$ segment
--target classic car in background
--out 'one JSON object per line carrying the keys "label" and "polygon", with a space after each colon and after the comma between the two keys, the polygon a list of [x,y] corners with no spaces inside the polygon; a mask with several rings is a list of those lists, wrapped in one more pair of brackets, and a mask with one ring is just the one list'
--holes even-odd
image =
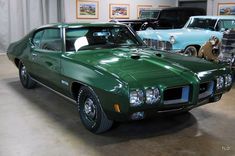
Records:
{"label": "classic car in background", "polygon": [[180,29],[158,30],[138,31],[138,34],[148,45],[160,50],[165,50],[173,52],[180,52],[191,55],[196,56],[198,55],[198,52],[202,45],[206,42],[213,36],[217,37],[220,41],[222,39],[223,33],[225,30],[235,28],[235,16],[192,16],[186,24],[184,28]]}
{"label": "classic car in background", "polygon": [[141,14],[140,19],[134,20],[111,20],[111,22],[118,22],[123,23],[128,25],[133,28],[132,29],[136,31],[143,30],[163,29],[165,29],[182,28],[188,20],[190,16],[201,15],[205,15],[205,11],[204,10],[200,8],[180,7],[174,7],[170,8],[166,8],[161,10],[158,9],[142,10]]}
{"label": "classic car in background", "polygon": [[225,31],[224,33],[221,41],[219,41],[219,39],[215,37],[213,37],[208,41],[200,48],[198,57],[204,58],[208,60],[213,61],[220,63],[222,63],[226,65],[230,68],[234,70],[235,68],[235,29],[233,30],[230,29],[230,30]]}
{"label": "classic car in background", "polygon": [[232,82],[231,71],[223,66],[201,59],[194,57],[184,56],[153,50],[147,47],[137,35],[130,28],[123,24],[106,23],[108,24],[98,24],[57,24],[44,26],[34,30],[18,42],[12,43],[8,49],[7,54],[10,60],[18,67],[20,80],[24,88],[33,88],[37,82],[64,96],[77,102],[79,114],[82,122],[87,129],[94,133],[100,133],[110,129],[114,121],[140,120],[157,113],[172,112],[184,112],[204,104],[220,100],[222,94],[231,89]]}

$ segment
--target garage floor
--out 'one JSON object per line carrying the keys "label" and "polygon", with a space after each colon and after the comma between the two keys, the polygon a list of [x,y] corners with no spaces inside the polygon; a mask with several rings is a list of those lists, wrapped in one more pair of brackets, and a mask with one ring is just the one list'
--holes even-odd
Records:
{"label": "garage floor", "polygon": [[68,101],[43,87],[38,87],[32,90],[23,89],[18,78],[18,72],[14,65],[9,61],[5,55],[0,55],[0,156],[50,156],[54,155],[61,156],[85,156],[112,155],[119,156],[132,155],[137,156],[141,155],[150,156],[171,155],[182,156],[186,155],[193,156],[228,156],[235,155],[235,84],[231,91],[223,96],[222,101],[197,108],[186,114],[169,117],[160,117],[156,119],[122,124],[113,128],[111,131],[101,135],[95,135],[87,131],[82,125],[77,113],[74,104]]}

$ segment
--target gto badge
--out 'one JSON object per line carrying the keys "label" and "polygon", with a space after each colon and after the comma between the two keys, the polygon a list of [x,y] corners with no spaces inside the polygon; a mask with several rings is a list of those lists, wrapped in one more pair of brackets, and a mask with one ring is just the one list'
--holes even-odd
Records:
{"label": "gto badge", "polygon": [[63,80],[61,80],[61,84],[63,84],[67,86],[69,86],[69,83],[67,81]]}

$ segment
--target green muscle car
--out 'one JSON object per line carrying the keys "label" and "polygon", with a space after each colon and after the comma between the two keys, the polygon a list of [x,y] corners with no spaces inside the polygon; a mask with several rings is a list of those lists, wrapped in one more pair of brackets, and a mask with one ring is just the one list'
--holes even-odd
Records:
{"label": "green muscle car", "polygon": [[21,40],[10,45],[7,52],[9,59],[18,67],[20,80],[24,88],[31,89],[38,83],[68,98],[72,99],[77,103],[80,116],[82,122],[87,129],[94,133],[100,133],[110,129],[114,121],[119,121],[140,120],[156,114],[167,112],[184,112],[206,103],[214,102],[220,100],[222,94],[231,89],[232,82],[231,71],[223,66],[204,60],[188,56],[183,56],[165,52],[157,51],[147,47],[136,34],[125,25],[116,23],[74,24],[65,24],[63,23],[43,26],[31,32]]}

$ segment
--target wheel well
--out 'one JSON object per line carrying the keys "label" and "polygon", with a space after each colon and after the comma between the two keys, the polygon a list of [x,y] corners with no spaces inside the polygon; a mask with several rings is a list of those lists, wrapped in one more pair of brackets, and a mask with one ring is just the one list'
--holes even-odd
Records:
{"label": "wheel well", "polygon": [[73,96],[73,97],[77,102],[77,99],[78,93],[80,89],[83,85],[82,84],[77,82],[73,82],[71,88],[71,92]]}
{"label": "wheel well", "polygon": [[17,67],[19,68],[19,66],[20,60],[17,58],[15,58],[14,62]]}
{"label": "wheel well", "polygon": [[201,47],[200,45],[188,45],[185,49],[185,50],[190,46],[194,46],[197,50],[198,53]]}

